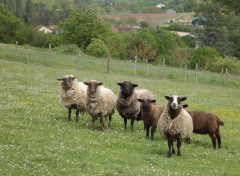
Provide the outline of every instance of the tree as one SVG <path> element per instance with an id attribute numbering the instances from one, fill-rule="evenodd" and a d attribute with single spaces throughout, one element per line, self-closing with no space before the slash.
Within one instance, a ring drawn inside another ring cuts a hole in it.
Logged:
<path id="1" fill-rule="evenodd" d="M 23 31 L 23 23 L 10 12 L 7 10 L 3 4 L 0 4 L 0 38 L 0 42 L 7 43 L 12 43 L 16 41 L 17 39 L 17 35 L 22 29 Z"/>
<path id="2" fill-rule="evenodd" d="M 108 34 L 111 31 L 110 26 L 97 16 L 92 10 L 88 9 L 82 9 L 77 11 L 73 11 L 69 17 L 59 25 L 61 27 L 63 31 L 62 35 L 65 42 L 75 44 L 85 50 L 88 45 L 90 44 L 92 39 L 94 38 L 103 40 Z"/>
<path id="3" fill-rule="evenodd" d="M 183 0 L 183 7 L 185 12 L 192 12 L 196 10 L 197 6 L 197 4 L 195 0 Z"/>
<path id="4" fill-rule="evenodd" d="M 28 25 L 29 24 L 33 23 L 33 5 L 32 0 L 27 0 L 26 3 L 26 14 L 25 21 Z"/>
<path id="5" fill-rule="evenodd" d="M 104 42 L 103 40 L 99 39 L 92 39 L 92 42 L 87 46 L 86 51 L 87 54 L 98 57 L 103 57 L 107 56 L 108 51 L 107 47 Z"/>
<path id="6" fill-rule="evenodd" d="M 194 50 L 192 59 L 190 61 L 190 66 L 191 68 L 195 68 L 196 63 L 198 63 L 199 67 L 204 69 L 208 69 L 212 67 L 213 63 L 215 62 L 217 57 L 220 57 L 220 53 L 214 48 L 208 47 L 209 46 L 204 46 L 199 48 L 198 48 L 195 50 Z"/>

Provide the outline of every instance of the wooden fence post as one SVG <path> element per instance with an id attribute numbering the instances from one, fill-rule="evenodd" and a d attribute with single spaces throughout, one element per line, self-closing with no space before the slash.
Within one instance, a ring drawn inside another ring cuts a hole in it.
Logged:
<path id="1" fill-rule="evenodd" d="M 146 60 L 146 80 L 148 77 L 148 60 Z"/>
<path id="2" fill-rule="evenodd" d="M 135 79 L 137 75 L 137 56 L 135 56 Z"/>
<path id="3" fill-rule="evenodd" d="M 16 44 L 15 57 L 16 62 L 18 59 L 18 41 L 16 41 Z"/>
<path id="4" fill-rule="evenodd" d="M 78 54 L 77 61 L 77 69 L 79 72 L 80 68 L 80 49 Z"/>
<path id="5" fill-rule="evenodd" d="M 110 54 L 108 49 L 107 58 L 107 73 L 109 73 L 110 61 Z"/>
<path id="6" fill-rule="evenodd" d="M 50 66 L 50 62 L 51 52 L 51 44 L 49 43 L 48 58 L 48 64 L 46 65 Z"/>
<path id="7" fill-rule="evenodd" d="M 163 79 L 165 79 L 166 72 L 165 74 L 166 71 L 165 68 L 165 59 L 163 59 Z"/>
<path id="8" fill-rule="evenodd" d="M 185 84 L 187 81 L 187 64 L 185 64 L 184 72 L 185 78 Z"/>
<path id="9" fill-rule="evenodd" d="M 196 63 L 196 72 L 195 76 L 196 84 L 198 83 L 198 63 Z"/>
<path id="10" fill-rule="evenodd" d="M 223 67 L 221 73 L 222 83 L 222 87 L 225 83 L 224 76 L 224 68 Z"/>

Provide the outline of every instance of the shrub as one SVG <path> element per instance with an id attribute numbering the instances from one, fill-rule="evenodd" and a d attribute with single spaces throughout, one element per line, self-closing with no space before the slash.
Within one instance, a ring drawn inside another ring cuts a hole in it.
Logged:
<path id="1" fill-rule="evenodd" d="M 102 57 L 107 56 L 107 54 L 108 50 L 106 45 L 103 40 L 99 39 L 92 39 L 92 41 L 88 46 L 86 49 L 86 53 L 90 55 L 98 57 Z"/>
<path id="2" fill-rule="evenodd" d="M 216 58 L 220 56 L 220 54 L 215 48 L 207 47 L 209 46 L 205 46 L 198 48 L 195 50 L 194 50 L 192 59 L 191 59 L 189 64 L 191 68 L 195 68 L 196 63 L 198 63 L 199 67 L 200 68 L 207 69 L 211 68 L 216 59 Z"/>
<path id="3" fill-rule="evenodd" d="M 225 70 L 227 67 L 228 71 L 228 72 L 233 73 L 240 72 L 240 62 L 237 58 L 233 57 L 230 57 L 228 56 L 224 58 L 220 57 L 219 56 L 213 64 L 213 68 L 212 66 L 211 70 L 217 72 L 221 72 L 223 68 Z"/>

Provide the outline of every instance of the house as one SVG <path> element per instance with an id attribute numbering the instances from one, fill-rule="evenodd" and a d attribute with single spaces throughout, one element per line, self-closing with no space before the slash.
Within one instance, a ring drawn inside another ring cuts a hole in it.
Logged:
<path id="1" fill-rule="evenodd" d="M 42 25 L 40 26 L 38 26 L 38 30 L 45 33 L 45 34 L 52 33 L 53 33 L 53 31 L 47 27 Z"/>
<path id="2" fill-rule="evenodd" d="M 158 8 L 164 8 L 166 6 L 162 3 L 160 3 L 155 6 Z"/>

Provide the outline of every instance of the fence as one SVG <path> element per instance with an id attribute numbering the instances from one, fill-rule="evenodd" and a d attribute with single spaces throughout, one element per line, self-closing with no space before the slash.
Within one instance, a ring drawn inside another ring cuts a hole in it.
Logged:
<path id="1" fill-rule="evenodd" d="M 21 62 L 27 64 L 31 64 L 42 65 L 50 67 L 65 68 L 75 69 L 81 71 L 113 73 L 130 76 L 141 78 L 152 79 L 170 79 L 176 81 L 192 83 L 198 84 L 199 83 L 204 83 L 218 85 L 237 87 L 240 87 L 240 76 L 232 75 L 227 72 L 227 68 L 223 68 L 221 73 L 213 73 L 206 71 L 199 70 L 198 64 L 196 64 L 196 70 L 189 70 L 186 64 L 184 68 L 178 68 L 168 67 L 165 63 L 164 59 L 161 65 L 154 65 L 147 63 L 149 62 L 143 63 L 139 61 L 136 56 L 134 61 L 126 61 L 111 59 L 109 55 L 108 55 L 107 59 L 103 58 L 97 58 L 91 57 L 79 51 L 79 53 L 74 55 L 69 54 L 65 54 L 59 50 L 52 49 L 50 43 L 48 49 L 29 47 L 31 46 L 19 46 L 17 41 L 16 46 L 12 45 L 0 44 L 0 59 L 4 60 L 8 60 L 17 62 Z"/>

